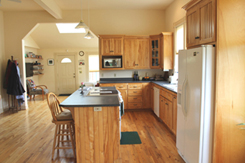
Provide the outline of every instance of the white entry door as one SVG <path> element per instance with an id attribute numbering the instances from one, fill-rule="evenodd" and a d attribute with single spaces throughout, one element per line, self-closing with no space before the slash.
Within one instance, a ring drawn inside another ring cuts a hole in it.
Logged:
<path id="1" fill-rule="evenodd" d="M 76 89 L 76 82 L 75 63 L 75 55 L 57 55 L 56 60 L 56 81 L 57 87 L 56 87 L 58 94 L 69 94 L 73 93 Z"/>

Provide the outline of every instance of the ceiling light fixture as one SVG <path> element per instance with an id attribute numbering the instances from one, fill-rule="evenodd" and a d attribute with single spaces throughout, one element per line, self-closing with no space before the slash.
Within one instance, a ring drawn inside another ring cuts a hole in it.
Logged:
<path id="1" fill-rule="evenodd" d="M 88 31 L 87 34 L 83 37 L 86 39 L 91 39 L 95 37 L 91 34 L 91 33 L 89 28 L 88 27 Z M 88 1 L 88 23 L 90 27 L 90 13 L 89 0 Z"/>
<path id="2" fill-rule="evenodd" d="M 82 17 L 82 0 L 81 1 L 81 19 L 79 23 L 75 28 L 77 29 L 82 28 L 87 29 L 88 28 L 86 24 L 83 22 Z"/>

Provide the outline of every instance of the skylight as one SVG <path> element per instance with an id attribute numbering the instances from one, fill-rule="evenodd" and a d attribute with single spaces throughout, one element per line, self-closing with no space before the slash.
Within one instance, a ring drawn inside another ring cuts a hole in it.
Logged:
<path id="1" fill-rule="evenodd" d="M 75 28 L 77 25 L 77 23 L 56 23 L 56 25 L 60 33 L 86 33 L 85 29 L 84 28 L 76 29 Z"/>

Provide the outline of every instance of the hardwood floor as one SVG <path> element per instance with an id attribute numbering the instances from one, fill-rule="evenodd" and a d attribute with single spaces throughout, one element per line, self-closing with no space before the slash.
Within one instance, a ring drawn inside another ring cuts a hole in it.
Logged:
<path id="1" fill-rule="evenodd" d="M 32 163 L 63 162 L 74 162 L 73 153 L 71 149 L 65 150 L 60 150 L 58 158 L 55 151 L 54 161 L 51 161 L 51 155 L 55 125 L 51 121 L 51 114 L 47 104 L 46 100 L 42 101 L 41 98 L 36 98 L 36 101 L 28 101 L 29 109 L 27 110 L 22 110 L 16 113 L 4 113 L 0 115 L 0 163 L 18 163 L 27 162 Z M 167 129 L 163 123 L 157 120 L 153 113 L 148 111 L 139 111 L 135 112 L 126 112 L 122 119 L 122 131 L 137 131 L 143 144 L 137 145 L 121 145 L 120 147 L 122 159 L 122 163 L 151 163 L 184 162 L 177 153 L 174 137 Z M 61 96 L 58 98 L 62 101 L 67 97 Z"/>

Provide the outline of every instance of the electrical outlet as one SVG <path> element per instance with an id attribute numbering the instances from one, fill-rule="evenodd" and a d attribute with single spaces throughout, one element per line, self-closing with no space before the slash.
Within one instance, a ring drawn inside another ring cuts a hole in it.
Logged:
<path id="1" fill-rule="evenodd" d="M 102 72 L 101 76 L 103 77 L 104 75 Z"/>
<path id="2" fill-rule="evenodd" d="M 116 77 L 116 73 L 114 73 L 114 77 Z"/>
<path id="3" fill-rule="evenodd" d="M 102 111 L 102 107 L 94 107 L 94 111 Z"/>

